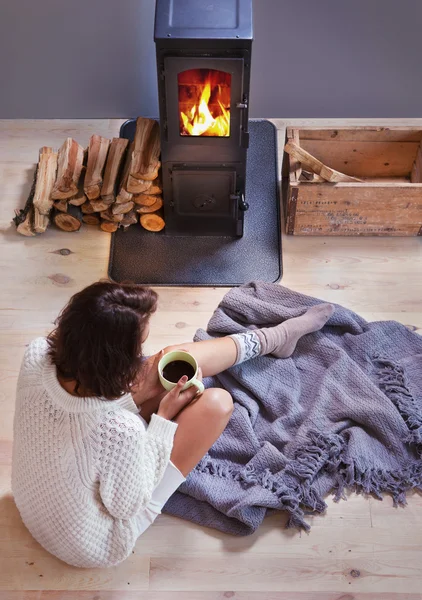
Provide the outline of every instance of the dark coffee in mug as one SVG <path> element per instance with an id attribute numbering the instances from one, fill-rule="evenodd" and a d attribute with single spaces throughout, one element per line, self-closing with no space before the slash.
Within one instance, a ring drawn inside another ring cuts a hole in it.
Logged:
<path id="1" fill-rule="evenodd" d="M 187 362 L 180 360 L 176 360 L 167 364 L 163 369 L 163 375 L 166 380 L 176 384 L 183 376 L 187 376 L 189 380 L 193 378 L 195 374 L 195 370 L 193 366 Z"/>

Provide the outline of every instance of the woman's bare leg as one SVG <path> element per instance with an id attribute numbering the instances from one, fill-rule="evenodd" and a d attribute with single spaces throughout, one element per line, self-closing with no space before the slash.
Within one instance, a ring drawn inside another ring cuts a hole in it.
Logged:
<path id="1" fill-rule="evenodd" d="M 255 336 L 258 342 L 258 347 L 248 344 L 244 347 L 244 342 L 239 343 L 239 336 L 235 336 L 237 341 L 230 337 L 226 337 L 194 343 L 187 343 L 166 348 L 165 352 L 176 349 L 184 349 L 190 352 L 196 359 L 202 370 L 205 377 L 218 374 L 234 365 L 238 358 L 238 349 L 240 354 L 240 361 L 247 360 L 255 356 L 271 354 L 278 358 L 287 358 L 291 356 L 295 349 L 298 341 L 302 336 L 319 330 L 324 326 L 335 310 L 333 304 L 321 303 L 310 308 L 301 316 L 289 319 L 276 326 L 255 330 L 244 335 Z"/>
<path id="2" fill-rule="evenodd" d="M 209 377 L 220 373 L 231 367 L 235 364 L 237 356 L 237 348 L 235 343 L 231 337 L 224 337 L 216 339 L 197 342 L 188 342 L 180 345 L 170 346 L 164 349 L 165 353 L 175 350 L 185 350 L 194 356 L 202 370 L 204 377 Z"/>
<path id="3" fill-rule="evenodd" d="M 178 424 L 175 436 L 171 459 L 174 465 L 186 476 L 200 461 L 225 429 L 233 410 L 233 402 L 230 394 L 222 389 L 211 388 L 207 390 L 196 400 L 181 411 L 175 420 Z"/>

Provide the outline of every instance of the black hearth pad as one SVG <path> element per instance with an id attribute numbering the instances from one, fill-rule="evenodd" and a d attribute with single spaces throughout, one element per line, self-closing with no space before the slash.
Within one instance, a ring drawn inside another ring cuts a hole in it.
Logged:
<path id="1" fill-rule="evenodd" d="M 157 286 L 236 286 L 255 280 L 270 282 L 280 281 L 282 274 L 280 213 L 277 178 L 276 143 L 276 130 L 272 123 L 264 120 L 250 120 L 249 124 L 250 136 L 247 164 L 246 199 L 250 207 L 245 216 L 244 236 L 239 239 L 224 237 L 179 237 L 145 231 L 141 226 L 132 225 L 126 231 L 119 229 L 112 237 L 108 272 L 111 280 Z M 136 121 L 129 121 L 122 126 L 121 137 L 133 139 Z"/>

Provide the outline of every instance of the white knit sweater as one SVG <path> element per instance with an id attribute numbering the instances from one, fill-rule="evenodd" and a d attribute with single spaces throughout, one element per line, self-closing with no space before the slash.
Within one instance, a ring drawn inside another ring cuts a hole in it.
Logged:
<path id="1" fill-rule="evenodd" d="M 58 382 L 55 367 L 47 355 L 47 341 L 39 337 L 29 345 L 25 354 L 18 381 L 14 431 L 12 486 L 16 503 L 24 522 L 36 540 L 50 552 L 69 564 L 82 567 L 111 566 L 123 561 L 131 552 L 140 533 L 140 514 L 150 499 L 168 464 L 177 424 L 154 415 L 146 428 L 130 395 L 115 401 L 109 401 L 97 398 L 77 398 L 67 393 Z"/>

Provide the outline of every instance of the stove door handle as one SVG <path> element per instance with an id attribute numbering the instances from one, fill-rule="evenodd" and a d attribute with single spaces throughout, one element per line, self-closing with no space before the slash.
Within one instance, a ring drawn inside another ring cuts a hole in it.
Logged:
<path id="1" fill-rule="evenodd" d="M 231 200 L 237 200 L 238 202 L 238 206 L 240 210 L 245 211 L 249 209 L 249 205 L 245 200 L 243 192 L 242 194 L 237 193 L 235 194 L 231 194 L 230 197 Z"/>

